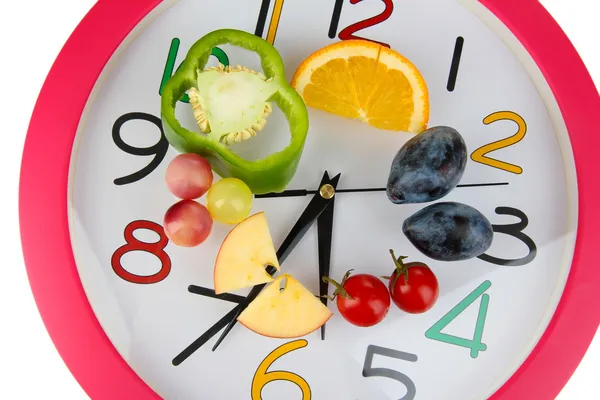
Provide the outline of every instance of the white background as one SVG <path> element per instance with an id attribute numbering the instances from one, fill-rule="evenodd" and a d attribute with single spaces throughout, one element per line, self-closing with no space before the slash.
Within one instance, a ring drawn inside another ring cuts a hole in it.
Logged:
<path id="1" fill-rule="evenodd" d="M 0 15 L 0 107 L 2 118 L 1 132 L 3 140 L 3 150 L 0 158 L 3 186 L 8 189 L 2 197 L 2 261 L 0 279 L 0 399 L 89 399 L 72 377 L 53 346 L 37 312 L 27 280 L 20 249 L 18 219 L 18 183 L 21 153 L 29 121 L 38 93 L 53 62 L 69 35 L 95 2 L 91 0 L 15 0 L 4 3 Z M 600 53 L 595 38 L 600 37 L 600 27 L 597 21 L 600 10 L 595 0 L 541 0 L 565 31 L 580 53 L 598 87 L 600 87 Z M 600 363 L 600 335 L 598 335 L 578 369 L 557 400 L 583 400 L 600 399 L 600 380 L 596 377 Z"/>

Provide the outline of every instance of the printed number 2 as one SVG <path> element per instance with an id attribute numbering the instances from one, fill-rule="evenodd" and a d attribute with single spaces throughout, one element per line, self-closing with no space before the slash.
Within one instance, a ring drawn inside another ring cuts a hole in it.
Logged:
<path id="1" fill-rule="evenodd" d="M 157 283 L 165 279 L 169 274 L 171 270 L 171 261 L 164 249 L 168 243 L 168 239 L 161 225 L 150 221 L 139 220 L 134 221 L 127 225 L 124 234 L 126 244 L 116 250 L 111 259 L 112 268 L 117 275 L 128 282 L 139 284 L 152 284 Z M 142 276 L 133 274 L 125 270 L 121 263 L 121 258 L 127 253 L 134 251 L 144 251 L 155 255 L 161 262 L 161 269 L 155 274 L 148 276 Z M 160 238 L 158 242 L 150 243 L 142 242 L 135 238 L 133 234 L 137 229 L 145 229 L 150 230 L 158 234 Z"/>
<path id="2" fill-rule="evenodd" d="M 492 286 L 490 281 L 485 281 L 430 328 L 426 331 L 425 336 L 430 339 L 470 349 L 472 358 L 477 358 L 480 351 L 487 351 L 487 347 L 482 341 L 483 331 L 489 303 L 489 295 L 483 293 Z M 472 340 L 458 337 L 440 332 L 457 317 L 481 295 L 480 307 L 474 335 Z"/>
<path id="3" fill-rule="evenodd" d="M 171 42 L 168 55 L 159 90 L 159 95 L 161 95 L 164 87 L 166 83 L 170 78 L 173 74 L 176 60 L 178 52 L 180 45 L 180 38 L 174 38 Z M 217 57 L 218 61 L 225 66 L 229 66 L 229 61 L 228 57 L 224 51 L 217 47 L 212 49 L 211 55 Z M 189 97 L 186 93 L 181 100 L 181 101 L 185 103 L 189 103 Z"/>
<path id="4" fill-rule="evenodd" d="M 291 372 L 285 371 L 277 371 L 267 372 L 269 368 L 277 359 L 290 352 L 307 346 L 308 342 L 303 339 L 287 343 L 279 347 L 269 354 L 261 363 L 256 371 L 252 382 L 251 393 L 251 400 L 262 400 L 261 393 L 263 388 L 270 382 L 279 380 L 286 381 L 296 384 L 301 390 L 302 394 L 302 400 L 311 400 L 311 389 L 307 382 L 300 376 Z"/>
<path id="5" fill-rule="evenodd" d="M 353 24 L 340 31 L 339 35 L 338 35 L 341 40 L 345 40 L 360 39 L 369 40 L 361 37 L 355 36 L 355 33 L 359 31 L 379 24 L 387 20 L 392 15 L 394 7 L 392 0 L 382 0 L 385 5 L 384 11 L 377 15 L 359 22 Z M 330 36 L 333 31 L 337 29 L 337 25 L 340 16 L 343 0 L 338 0 L 336 3 L 330 31 Z M 364 0 L 350 0 L 350 4 L 356 4 Z M 389 48 L 389 44 L 371 40 L 371 41 L 378 43 Z"/>
<path id="6" fill-rule="evenodd" d="M 374 355 L 378 354 L 379 355 L 411 362 L 415 362 L 419 359 L 415 354 L 407 353 L 400 351 L 374 345 L 369 345 L 367 349 L 363 370 L 363 377 L 384 377 L 392 379 L 401 383 L 407 388 L 407 394 L 398 400 L 413 400 L 416 395 L 416 387 L 413 381 L 409 377 L 402 373 L 388 368 L 373 368 L 372 366 Z"/>
<path id="7" fill-rule="evenodd" d="M 488 157 L 487 154 L 493 151 L 508 147 L 521 141 L 525 136 L 527 131 L 527 127 L 526 123 L 522 117 L 514 112 L 504 111 L 494 113 L 486 117 L 482 122 L 486 125 L 502 120 L 507 120 L 515 122 L 518 126 L 518 130 L 517 133 L 509 137 L 486 145 L 474 151 L 471 156 L 472 160 L 492 167 L 516 174 L 521 174 L 523 171 L 521 167 L 512 164 Z"/>

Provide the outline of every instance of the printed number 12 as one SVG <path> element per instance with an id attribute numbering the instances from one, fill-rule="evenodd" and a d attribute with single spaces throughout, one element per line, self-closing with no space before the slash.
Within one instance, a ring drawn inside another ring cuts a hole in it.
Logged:
<path id="1" fill-rule="evenodd" d="M 173 74 L 176 60 L 178 52 L 180 45 L 180 39 L 174 38 L 171 43 L 164 70 L 161 82 L 159 89 L 159 95 L 163 96 L 162 95 L 163 89 L 166 83 L 170 78 Z M 211 55 L 217 57 L 218 61 L 225 66 L 229 66 L 229 61 L 228 57 L 224 51 L 217 47 L 212 49 Z M 181 101 L 188 104 L 190 100 L 188 95 L 185 93 Z M 182 66 L 180 65 L 178 69 Z"/>
<path id="2" fill-rule="evenodd" d="M 338 35 L 341 40 L 345 40 L 360 39 L 373 41 L 389 48 L 389 44 L 366 38 L 354 35 L 359 31 L 375 26 L 389 19 L 393 12 L 394 7 L 393 0 L 382 0 L 386 8 L 379 14 L 353 24 L 343 29 Z M 336 0 L 329 30 L 329 37 L 333 39 L 336 35 L 344 1 L 345 0 Z M 359 3 L 364 0 L 349 0 L 352 5 Z"/>

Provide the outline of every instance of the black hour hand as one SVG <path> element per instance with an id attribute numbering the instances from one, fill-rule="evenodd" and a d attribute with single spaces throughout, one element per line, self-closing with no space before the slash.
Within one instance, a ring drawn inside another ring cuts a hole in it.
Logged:
<path id="1" fill-rule="evenodd" d="M 280 265 L 283 263 L 297 244 L 303 237 L 315 221 L 331 203 L 338 183 L 341 175 L 341 173 L 330 179 L 326 170 L 319 186 L 319 193 L 315 195 L 303 212 L 277 251 L 277 257 Z M 228 314 L 225 318 L 229 319 L 229 322 L 221 335 L 217 340 L 212 349 L 214 352 L 235 325 L 239 316 L 258 295 L 266 284 L 261 284 L 253 288 L 250 292 L 245 301 L 238 305 L 233 311 L 233 315 L 230 319 Z M 223 319 L 218 322 L 222 323 Z"/>
<path id="2" fill-rule="evenodd" d="M 278 259 L 281 264 L 284 261 L 295 246 L 303 237 L 305 233 L 309 230 L 315 220 L 320 219 L 320 216 L 330 207 L 333 202 L 333 198 L 341 173 L 330 179 L 326 170 L 319 186 L 319 193 L 315 195 L 303 212 L 287 236 L 282 243 L 277 253 Z"/>
<path id="3" fill-rule="evenodd" d="M 328 293 L 328 283 L 322 280 L 322 276 L 329 276 L 330 270 L 330 263 L 332 239 L 334 208 L 334 199 L 332 198 L 330 203 L 322 213 L 318 219 L 318 247 L 320 296 L 322 303 L 327 307 L 327 298 L 325 297 Z M 325 340 L 325 323 L 321 328 L 321 339 Z"/>

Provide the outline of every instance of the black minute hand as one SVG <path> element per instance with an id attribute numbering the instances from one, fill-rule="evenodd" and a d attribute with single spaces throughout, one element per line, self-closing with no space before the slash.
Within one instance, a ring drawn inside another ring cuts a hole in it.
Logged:
<path id="1" fill-rule="evenodd" d="M 262 284 L 254 287 L 251 291 L 248 296 L 235 307 L 177 355 L 172 361 L 173 365 L 177 366 L 182 363 L 226 326 L 228 327 L 221 336 L 213 348 L 213 352 L 225 336 L 232 328 L 239 315 L 250 303 L 267 284 Z M 291 252 L 294 247 L 308 230 L 312 224 L 327 207 L 330 200 L 326 196 L 316 195 L 311 201 L 290 232 L 280 247 L 277 253 L 280 265 Z M 326 171 L 321 181 L 319 188 L 332 189 L 335 191 L 340 175 L 330 179 Z M 268 273 L 272 275 L 276 272 L 275 268 L 270 266 L 266 268 Z"/>
<path id="2" fill-rule="evenodd" d="M 326 170 L 319 186 L 319 194 L 315 195 L 299 218 L 277 251 L 277 255 L 280 265 L 284 262 L 291 252 L 303 237 L 315 221 L 328 206 L 333 199 L 328 194 L 335 190 L 340 178 L 340 174 L 330 179 Z M 215 344 L 212 349 L 214 351 L 235 325 L 239 316 L 258 295 L 266 284 L 262 284 L 254 287 L 246 298 L 244 302 L 235 307 L 237 311 Z"/>

